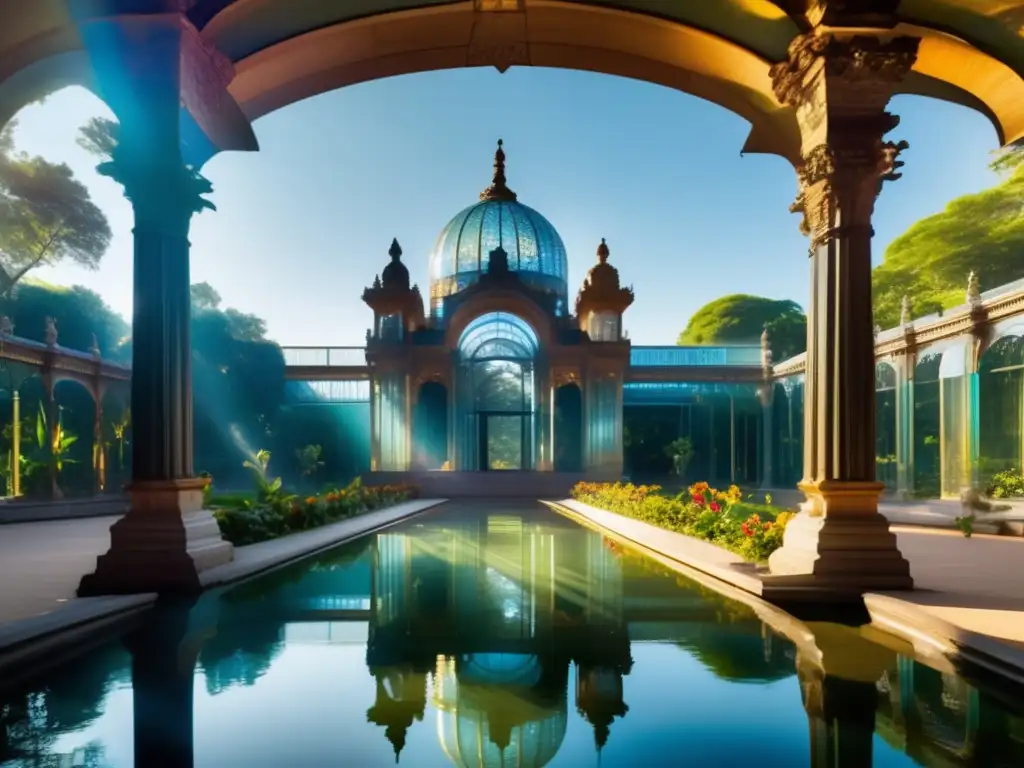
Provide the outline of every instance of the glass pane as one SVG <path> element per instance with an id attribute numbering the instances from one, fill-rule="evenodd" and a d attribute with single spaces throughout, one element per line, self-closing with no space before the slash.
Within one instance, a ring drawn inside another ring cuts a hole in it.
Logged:
<path id="1" fill-rule="evenodd" d="M 940 403 L 938 374 L 941 361 L 941 354 L 933 353 L 922 358 L 916 365 L 913 386 L 914 416 L 913 445 L 914 486 L 916 495 L 920 497 L 937 497 L 940 493 L 940 452 L 939 448 L 940 432 Z"/>
<path id="2" fill-rule="evenodd" d="M 1022 444 L 1024 437 L 1022 422 L 1024 413 L 1024 336 L 1009 336 L 996 340 L 984 354 L 980 362 L 979 385 L 979 399 L 980 419 L 979 430 L 980 448 L 979 469 L 981 481 L 987 486 L 994 473 L 1013 468 L 1020 470 L 1022 465 Z"/>
<path id="3" fill-rule="evenodd" d="M 471 272 L 481 270 L 481 249 L 480 234 L 481 220 L 486 210 L 484 206 L 476 206 L 470 213 L 458 238 L 457 267 L 459 272 Z M 489 248 L 483 252 L 489 252 Z"/>
<path id="4" fill-rule="evenodd" d="M 523 416 L 491 415 L 488 417 L 487 434 L 487 458 L 489 470 L 522 470 L 523 426 Z"/>
<path id="5" fill-rule="evenodd" d="M 876 368 L 876 479 L 886 485 L 889 490 L 895 489 L 897 480 L 896 432 L 896 371 L 890 364 L 879 363 Z"/>

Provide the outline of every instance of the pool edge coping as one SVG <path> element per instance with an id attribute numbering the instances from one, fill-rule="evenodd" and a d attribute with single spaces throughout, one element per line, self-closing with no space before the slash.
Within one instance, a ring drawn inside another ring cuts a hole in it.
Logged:
<path id="1" fill-rule="evenodd" d="M 862 598 L 871 623 L 866 626 L 886 635 L 909 650 L 913 656 L 941 670 L 962 674 L 956 662 L 965 662 L 1020 684 L 1024 684 L 1024 652 L 1000 640 L 961 628 L 924 610 L 915 604 L 891 594 L 879 593 L 864 593 Z M 776 588 L 716 564 L 702 561 L 691 553 L 686 553 L 686 559 L 664 551 L 601 521 L 609 515 L 607 522 L 627 521 L 642 533 L 647 527 L 656 532 L 664 531 L 656 526 L 570 499 L 558 501 L 542 500 L 543 504 L 561 514 L 643 550 L 645 554 L 699 583 L 751 607 L 774 629 L 799 645 L 801 640 L 791 634 L 794 625 L 804 625 L 801 621 L 778 606 L 774 601 L 795 597 L 802 603 L 809 596 L 806 590 L 789 591 L 785 588 Z M 666 531 L 730 555 L 728 551 L 697 539 L 670 531 Z M 777 626 L 777 613 L 783 614 L 788 619 Z M 753 590 L 745 585 L 755 580 L 760 583 Z M 758 605 L 772 610 L 763 612 Z M 800 633 L 811 633 L 805 627 Z"/>
<path id="2" fill-rule="evenodd" d="M 156 604 L 159 596 L 155 593 L 77 598 L 51 611 L 0 624 L 0 679 L 6 683 L 14 677 L 9 670 L 21 666 L 31 666 L 42 656 L 61 653 L 72 643 L 88 644 L 93 637 L 138 617 Z M 274 542 L 278 543 L 278 550 L 256 558 L 251 562 L 239 564 L 235 561 L 200 573 L 201 594 L 267 573 L 350 541 L 411 519 L 446 503 L 448 499 L 418 499 L 403 502 L 359 516 L 307 531 L 247 546 L 257 547 Z M 395 517 L 387 517 L 385 513 L 407 505 L 413 507 Z M 325 535 L 328 528 L 347 526 L 335 536 Z M 364 519 L 369 525 L 363 527 L 345 525 Z M 281 547 L 281 543 L 290 539 L 292 547 Z"/>
<path id="3" fill-rule="evenodd" d="M 930 612 L 914 603 L 891 594 L 879 593 L 864 593 L 864 602 L 873 626 L 911 644 L 920 657 L 942 657 L 951 661 L 962 660 L 995 674 L 1024 685 L 1024 651 L 998 639 L 960 627 Z"/>
<path id="4" fill-rule="evenodd" d="M 598 532 L 638 549 L 646 556 L 704 587 L 747 606 L 766 624 L 796 645 L 798 649 L 814 650 L 815 655 L 819 655 L 814 634 L 806 623 L 769 601 L 760 594 L 719 576 L 715 572 L 728 573 L 726 569 L 706 563 L 686 562 L 592 519 L 589 515 L 565 505 L 563 501 L 542 500 L 541 503 L 554 511 Z M 606 512 L 619 518 L 654 528 L 650 524 L 632 520 L 616 513 Z M 733 554 L 706 542 L 699 542 L 729 555 Z M 606 513 L 579 502 L 574 502 L 590 510 Z"/>

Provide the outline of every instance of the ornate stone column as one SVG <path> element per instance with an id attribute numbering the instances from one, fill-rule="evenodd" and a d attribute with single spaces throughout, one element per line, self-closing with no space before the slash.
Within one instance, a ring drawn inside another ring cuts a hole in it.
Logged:
<path id="1" fill-rule="evenodd" d="M 844 591 L 912 588 L 909 567 L 877 506 L 884 485 L 875 481 L 875 439 L 874 342 L 871 295 L 871 216 L 882 182 L 899 178 L 897 156 L 908 145 L 884 141 L 884 135 L 898 125 L 898 118 L 884 110 L 893 92 L 915 63 L 919 40 L 902 36 L 884 41 L 874 37 L 813 33 L 798 37 L 790 47 L 788 60 L 772 67 L 773 86 L 780 101 L 795 108 L 802 139 L 802 159 L 797 168 L 800 191 L 793 210 L 804 214 L 802 229 L 810 238 L 811 292 L 809 305 L 805 397 L 804 477 L 800 485 L 807 497 L 803 512 L 788 525 L 783 547 L 770 558 L 771 573 L 792 581 Z"/>
<path id="2" fill-rule="evenodd" d="M 183 162 L 181 137 L 183 88 L 196 78 L 213 80 L 218 74 L 212 52 L 194 49 L 195 30 L 176 13 L 108 22 L 102 33 L 89 28 L 82 33 L 88 43 L 103 44 L 108 55 L 96 64 L 105 96 L 120 120 L 119 140 L 111 161 L 100 166 L 99 171 L 121 183 L 134 212 L 133 348 L 131 391 L 133 448 L 129 513 L 111 527 L 111 549 L 98 559 L 96 571 L 82 579 L 79 595 L 130 592 L 200 590 L 199 571 L 231 561 L 233 548 L 221 538 L 217 522 L 202 508 L 205 479 L 194 477 L 190 327 L 191 311 L 188 232 L 192 215 L 213 205 L 202 197 L 212 186 Z"/>

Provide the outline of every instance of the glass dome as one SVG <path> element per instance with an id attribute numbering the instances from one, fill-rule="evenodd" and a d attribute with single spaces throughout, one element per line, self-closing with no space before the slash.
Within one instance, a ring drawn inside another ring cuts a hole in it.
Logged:
<path id="1" fill-rule="evenodd" d="M 500 246 L 508 253 L 509 270 L 517 273 L 525 283 L 535 288 L 553 293 L 560 299 L 559 306 L 562 312 L 567 304 L 568 267 L 566 251 L 561 238 L 551 223 L 535 210 L 517 201 L 515 193 L 506 186 L 504 172 L 504 154 L 499 140 L 493 184 L 481 194 L 481 200 L 457 214 L 440 233 L 430 259 L 430 293 L 432 315 L 441 316 L 444 297 L 460 292 L 475 283 L 488 268 L 490 252 Z"/>
<path id="2" fill-rule="evenodd" d="M 568 717 L 564 696 L 551 706 L 542 706 L 514 687 L 516 683 L 527 684 L 539 670 L 539 661 L 529 655 L 477 654 L 465 659 L 472 670 L 476 661 L 484 679 L 496 672 L 492 682 L 462 680 L 455 659 L 450 657 L 438 659 L 432 700 L 437 711 L 437 734 L 442 748 L 455 768 L 544 768 L 558 753 L 566 734 Z M 519 673 L 508 677 L 507 672 Z"/>

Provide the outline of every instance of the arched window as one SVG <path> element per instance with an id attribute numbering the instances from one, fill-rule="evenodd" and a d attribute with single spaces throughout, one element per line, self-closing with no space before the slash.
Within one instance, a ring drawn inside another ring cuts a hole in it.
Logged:
<path id="1" fill-rule="evenodd" d="M 502 312 L 491 312 L 474 319 L 463 331 L 458 344 L 459 371 L 456 393 L 457 400 L 456 421 L 459 437 L 458 468 L 464 470 L 517 470 L 533 468 L 536 430 L 534 361 L 539 349 L 538 339 L 532 327 L 518 316 Z"/>

